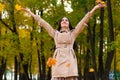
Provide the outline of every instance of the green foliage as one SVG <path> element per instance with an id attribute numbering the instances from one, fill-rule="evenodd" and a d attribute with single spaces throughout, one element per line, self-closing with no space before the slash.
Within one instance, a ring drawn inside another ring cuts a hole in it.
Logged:
<path id="1" fill-rule="evenodd" d="M 116 49 L 116 45 L 115 42 L 110 42 L 112 43 L 108 43 L 107 48 L 108 46 L 108 52 L 112 50 Z"/>

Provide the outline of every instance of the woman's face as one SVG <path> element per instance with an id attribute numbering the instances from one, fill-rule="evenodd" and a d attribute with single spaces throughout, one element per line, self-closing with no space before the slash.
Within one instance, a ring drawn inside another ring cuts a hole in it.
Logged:
<path id="1" fill-rule="evenodd" d="M 61 28 L 69 28 L 69 22 L 68 18 L 64 17 L 63 17 L 61 21 Z"/>

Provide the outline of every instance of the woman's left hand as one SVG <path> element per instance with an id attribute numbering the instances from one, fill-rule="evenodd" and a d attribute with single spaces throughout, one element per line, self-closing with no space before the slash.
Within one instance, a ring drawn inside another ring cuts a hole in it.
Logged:
<path id="1" fill-rule="evenodd" d="M 95 6 L 94 7 L 90 12 L 92 14 L 98 9 L 106 7 L 106 4 L 104 3 L 100 3 Z"/>
<path id="2" fill-rule="evenodd" d="M 93 8 L 98 9 L 106 7 L 106 4 L 104 3 L 100 3 L 98 4 Z"/>

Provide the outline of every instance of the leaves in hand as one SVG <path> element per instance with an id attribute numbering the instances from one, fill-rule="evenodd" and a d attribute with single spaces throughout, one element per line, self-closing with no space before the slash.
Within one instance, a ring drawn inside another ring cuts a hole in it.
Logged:
<path id="1" fill-rule="evenodd" d="M 105 4 L 105 2 L 101 0 L 96 0 L 96 3 L 99 4 Z"/>

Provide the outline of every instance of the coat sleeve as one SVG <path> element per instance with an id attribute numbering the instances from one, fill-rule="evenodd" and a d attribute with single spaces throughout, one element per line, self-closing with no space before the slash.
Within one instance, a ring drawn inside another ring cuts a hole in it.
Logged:
<path id="1" fill-rule="evenodd" d="M 51 28 L 53 27 L 43 19 L 37 15 L 35 15 L 34 18 L 38 23 L 40 26 L 46 29 L 50 36 L 54 37 L 55 35 L 55 29 Z"/>
<path id="2" fill-rule="evenodd" d="M 77 25 L 73 31 L 74 32 L 72 32 L 74 37 L 76 38 L 79 34 L 80 33 L 82 32 L 85 27 L 86 25 L 87 27 L 87 23 L 90 17 L 91 17 L 91 13 L 89 11 Z"/>

